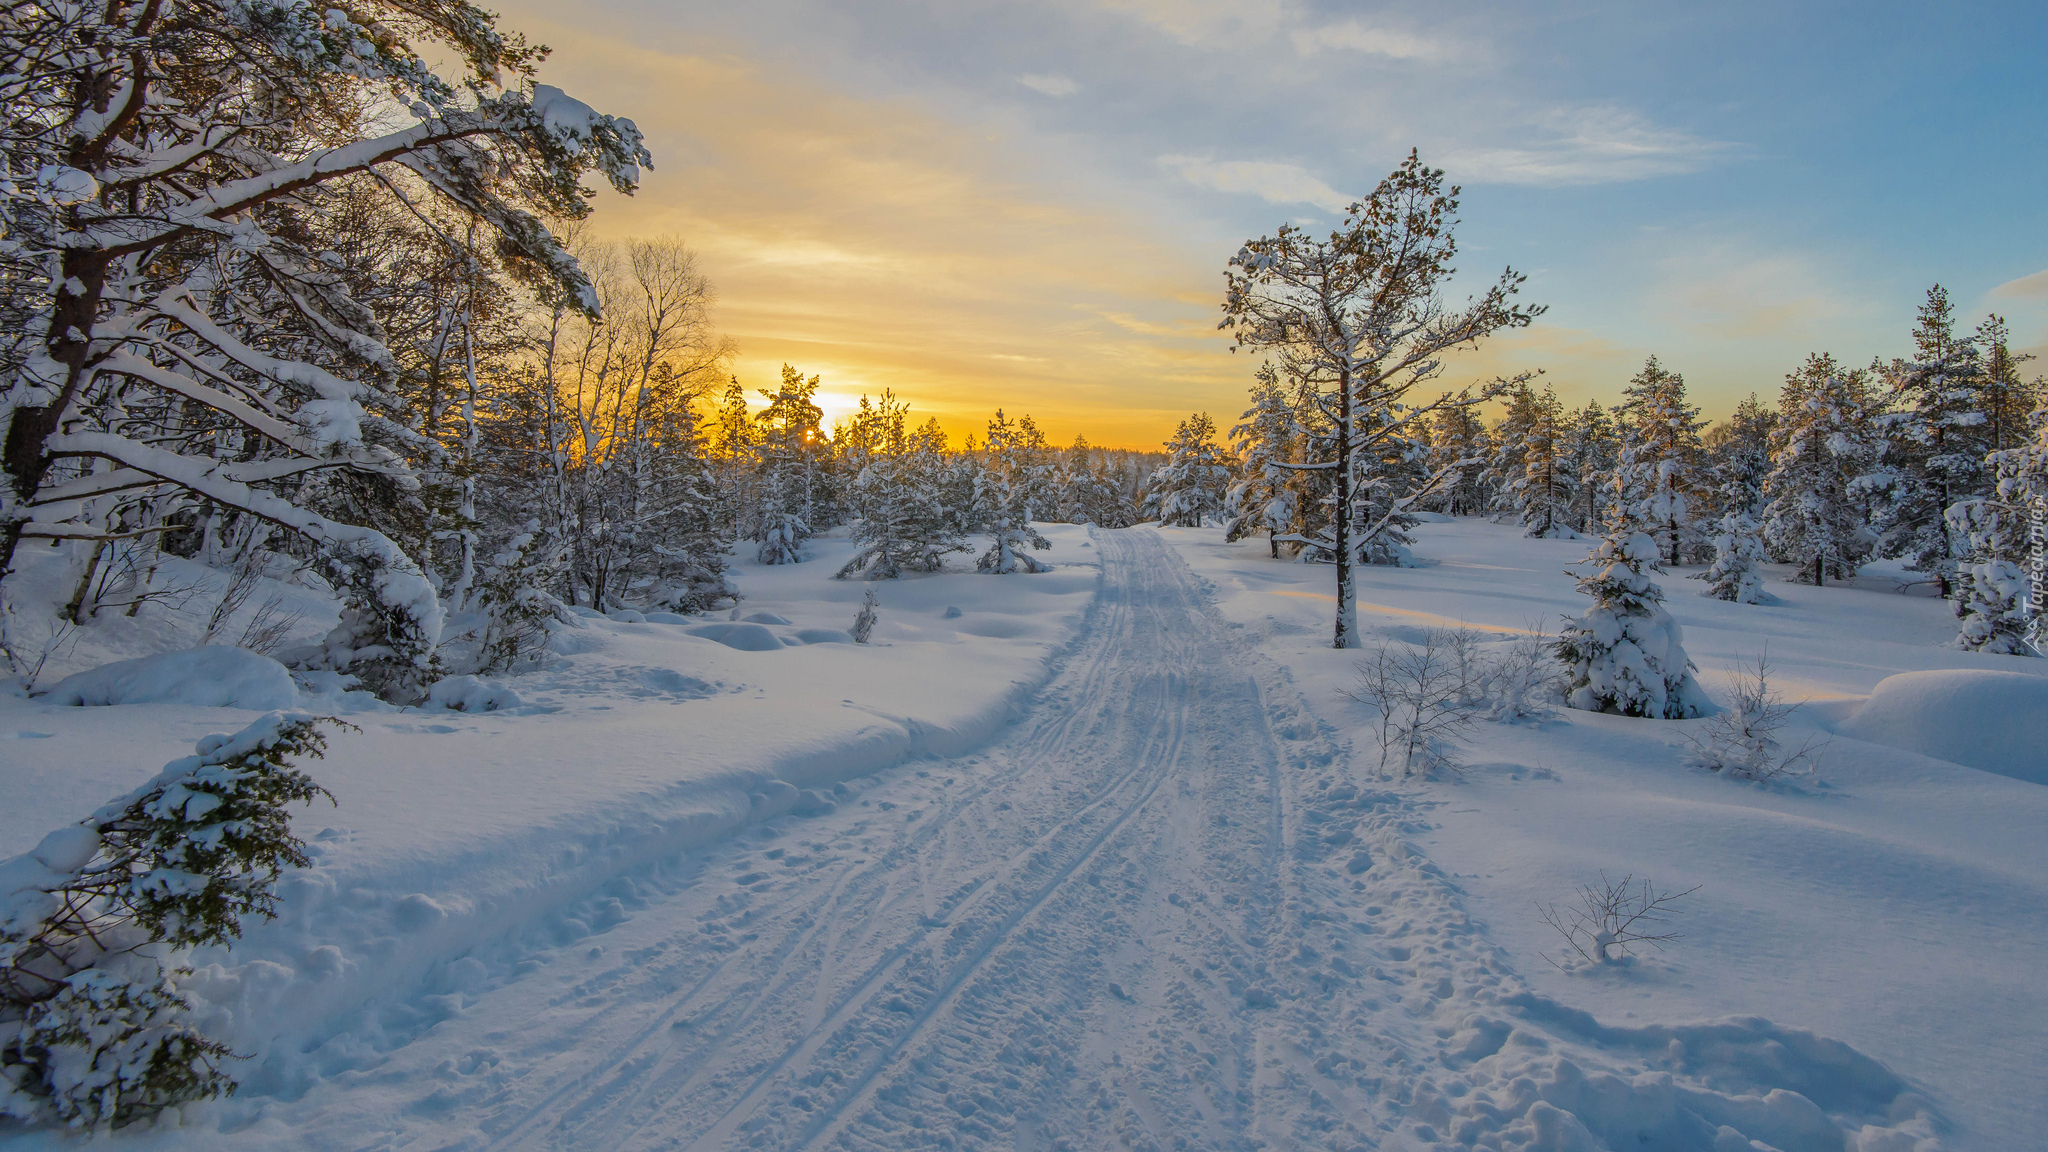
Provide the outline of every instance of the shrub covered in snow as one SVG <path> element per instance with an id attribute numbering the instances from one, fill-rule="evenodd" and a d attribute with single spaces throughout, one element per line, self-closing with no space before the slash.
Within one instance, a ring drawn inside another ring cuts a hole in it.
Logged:
<path id="1" fill-rule="evenodd" d="M 1761 654 L 1754 663 L 1738 666 L 1733 677 L 1733 698 L 1728 707 L 1707 718 L 1700 730 L 1687 738 L 1694 752 L 1690 763 L 1738 780 L 1763 781 L 1794 773 L 1813 770 L 1824 744 L 1809 741 L 1795 750 L 1788 750 L 1777 736 L 1789 721 L 1793 708 L 1785 703 L 1769 682 L 1769 663 Z"/>
<path id="2" fill-rule="evenodd" d="M 155 779 L 79 824 L 52 832 L 33 852 L 0 865 L 0 1115 L 96 1128 L 117 1126 L 179 1103 L 234 1090 L 221 1065 L 230 1052 L 189 1025 L 190 1001 L 175 985 L 185 970 L 172 961 L 178 948 L 223 944 L 240 935 L 242 917 L 274 915 L 276 882 L 284 868 L 307 864 L 303 843 L 292 834 L 287 806 L 329 795 L 292 762 L 325 750 L 318 717 L 273 714 L 232 735 L 210 735 L 197 744 L 196 755 L 172 762 Z"/>

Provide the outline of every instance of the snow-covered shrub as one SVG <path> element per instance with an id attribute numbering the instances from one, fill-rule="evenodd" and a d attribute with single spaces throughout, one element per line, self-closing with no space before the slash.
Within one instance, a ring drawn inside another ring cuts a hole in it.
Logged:
<path id="1" fill-rule="evenodd" d="M 1680 892 L 1660 892 L 1646 879 L 1638 885 L 1630 875 L 1615 883 L 1602 872 L 1599 884 L 1581 887 L 1576 906 L 1539 905 L 1542 921 L 1558 932 L 1572 952 L 1585 964 L 1616 964 L 1632 957 L 1631 945 L 1648 944 L 1661 950 L 1664 943 L 1681 938 L 1679 933 L 1660 930 L 1670 916 L 1681 913 L 1674 902 L 1699 890 L 1699 886 Z M 1554 966 L 1566 967 L 1545 956 Z"/>
<path id="2" fill-rule="evenodd" d="M 878 617 L 878 599 L 874 590 L 870 587 L 865 594 L 862 606 L 849 632 L 856 643 L 867 644 Z"/>
<path id="3" fill-rule="evenodd" d="M 533 662 L 546 647 L 549 623 L 560 618 L 566 610 L 550 589 L 558 586 L 567 569 L 563 545 L 542 533 L 538 521 L 528 521 L 484 567 L 476 584 L 474 602 L 485 618 L 478 644 L 477 670 L 486 673 L 511 671 Z"/>
<path id="4" fill-rule="evenodd" d="M 1446 643 L 1443 634 L 1431 632 L 1420 646 L 1384 642 L 1357 664 L 1357 679 L 1345 695 L 1374 709 L 1373 734 L 1379 746 L 1381 772 L 1397 771 L 1402 776 L 1429 776 L 1439 771 L 1454 771 L 1461 766 L 1453 739 L 1469 731 L 1475 720 L 1469 710 L 1472 679 L 1456 643 Z"/>
<path id="5" fill-rule="evenodd" d="M 1788 723 L 1793 707 L 1784 703 L 1768 680 L 1769 668 L 1766 657 L 1760 655 L 1753 664 L 1738 665 L 1734 671 L 1730 706 L 1707 718 L 1699 730 L 1686 738 L 1694 753 L 1688 762 L 1734 779 L 1762 781 L 1793 773 L 1813 771 L 1824 745 L 1810 740 L 1795 751 L 1788 751 L 1776 736 Z"/>
<path id="6" fill-rule="evenodd" d="M 1709 705 L 1692 675 L 1692 666 L 1682 646 L 1682 627 L 1661 606 L 1663 594 L 1644 569 L 1657 569 L 1658 547 L 1649 534 L 1638 530 L 1633 518 L 1619 515 L 1586 560 L 1598 570 L 1579 577 L 1579 590 L 1595 599 L 1593 609 L 1566 624 L 1554 649 L 1569 670 L 1567 705 L 1573 709 L 1664 719 L 1685 719 L 1705 714 Z"/>
<path id="7" fill-rule="evenodd" d="M 287 806 L 330 795 L 292 762 L 325 751 L 319 717 L 273 714 L 235 734 L 206 736 L 193 755 L 170 763 L 155 779 L 80 823 L 51 833 L 31 853 L 0 865 L 0 1065 L 0 1114 L 26 1120 L 55 1119 L 81 1128 L 120 1125 L 175 1104 L 233 1091 L 233 1082 L 219 1067 L 229 1051 L 184 1023 L 190 1004 L 174 984 L 183 971 L 168 960 L 176 949 L 225 943 L 240 935 L 243 916 L 274 916 L 276 882 L 284 868 L 307 865 L 303 843 L 292 834 Z"/>
<path id="8" fill-rule="evenodd" d="M 768 565 L 794 564 L 802 561 L 802 543 L 812 535 L 809 526 L 798 514 L 787 512 L 771 512 L 764 515 L 759 537 L 757 557 L 760 563 Z"/>
<path id="9" fill-rule="evenodd" d="M 1954 503 L 1944 514 L 1949 532 L 1960 544 L 1953 599 L 1960 623 L 1955 645 L 1962 649 L 2014 655 L 2036 655 L 2026 636 L 2032 621 L 2032 583 L 2020 562 L 2026 551 L 2028 528 L 2023 508 L 2015 501 L 1974 499 Z"/>
<path id="10" fill-rule="evenodd" d="M 1710 582 L 1702 595 L 1723 600 L 1746 604 L 1771 603 L 1774 598 L 1763 589 L 1761 565 L 1768 561 L 1759 526 L 1744 512 L 1736 509 L 1717 521 L 1712 539 L 1716 557 L 1708 570 L 1695 577 Z"/>
<path id="11" fill-rule="evenodd" d="M 1564 685 L 1553 655 L 1554 639 L 1534 624 L 1482 658 L 1480 707 L 1486 719 L 1504 723 L 1546 719 L 1554 714 L 1554 706 L 1562 700 Z"/>

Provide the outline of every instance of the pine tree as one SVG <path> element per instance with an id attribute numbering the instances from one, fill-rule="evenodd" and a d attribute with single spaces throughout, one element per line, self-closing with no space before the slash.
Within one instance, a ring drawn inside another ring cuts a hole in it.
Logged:
<path id="1" fill-rule="evenodd" d="M 1337 603 L 1333 647 L 1352 648 L 1358 636 L 1354 563 L 1400 551 L 1402 529 L 1415 521 L 1411 513 L 1453 480 L 1457 471 L 1436 473 L 1413 485 L 1379 471 L 1390 466 L 1419 469 L 1427 454 L 1426 431 L 1441 410 L 1483 403 L 1512 385 L 1504 380 L 1422 401 L 1411 394 L 1442 374 L 1444 352 L 1532 322 L 1542 309 L 1511 304 L 1523 278 L 1510 270 L 1462 310 L 1450 308 L 1440 294 L 1452 270 L 1458 192 L 1412 154 L 1322 242 L 1291 224 L 1243 246 L 1227 269 L 1223 326 L 1232 330 L 1236 346 L 1271 349 L 1287 377 L 1318 384 L 1311 401 L 1328 427 L 1327 452 L 1297 466 L 1304 470 L 1329 470 L 1335 478 L 1328 534 L 1309 541 L 1336 564 Z"/>
<path id="2" fill-rule="evenodd" d="M 1699 409 L 1687 403 L 1682 376 L 1663 368 L 1653 355 L 1624 389 L 1625 401 L 1619 410 L 1626 427 L 1617 472 L 1622 496 L 1643 528 L 1657 539 L 1670 565 L 1680 564 L 1688 550 L 1696 550 L 1698 535 L 1692 524 L 1699 486 L 1699 466 L 1704 449 L 1698 432 L 1706 423 L 1697 419 Z"/>
<path id="3" fill-rule="evenodd" d="M 390 304 L 389 266 L 354 251 L 355 221 L 417 218 L 446 252 L 435 268 L 512 266 L 541 293 L 593 314 L 599 307 L 587 277 L 541 221 L 587 215 L 586 173 L 630 193 L 649 158 L 637 130 L 533 79 L 542 52 L 498 31 L 493 16 L 461 0 L 423 5 L 371 0 L 347 8 L 192 0 L 170 7 L 152 3 L 15 7 L 0 19 L 0 72 L 10 76 L 0 137 L 11 177 L 0 186 L 7 331 L 27 337 L 6 366 L 0 523 L 0 594 L 6 593 L 21 540 L 156 540 L 187 522 L 224 513 L 286 529 L 352 600 L 326 650 L 345 662 L 383 661 L 392 690 L 404 695 L 429 673 L 444 614 L 421 558 L 436 528 L 473 560 L 467 524 L 429 526 L 419 471 L 461 489 L 464 475 L 434 457 L 449 445 L 418 429 L 426 413 L 407 412 L 402 366 L 369 299 Z M 441 335 L 470 334 L 475 309 L 442 294 Z M 461 75 L 443 78 L 429 60 L 446 59 Z"/>
<path id="4" fill-rule="evenodd" d="M 1659 547 L 1630 509 L 1640 505 L 1624 491 L 1615 491 L 1605 536 L 1584 561 L 1598 568 L 1578 578 L 1579 591 L 1594 598 L 1594 608 L 1564 625 L 1555 649 L 1568 668 L 1567 704 L 1574 709 L 1650 718 L 1683 719 L 1704 715 L 1709 705 L 1692 674 L 1693 668 L 1683 648 L 1681 627 L 1662 606 L 1663 594 L 1647 573 L 1659 569 Z"/>
<path id="5" fill-rule="evenodd" d="M 1293 483 L 1300 474 L 1280 465 L 1299 461 L 1301 436 L 1293 408 L 1280 383 L 1276 370 L 1264 365 L 1252 394 L 1252 404 L 1229 434 L 1238 457 L 1236 477 L 1225 497 L 1224 510 L 1228 517 L 1225 539 L 1232 542 L 1266 532 L 1271 556 L 1279 557 L 1280 537 L 1294 531 L 1297 505 Z"/>
<path id="6" fill-rule="evenodd" d="M 2044 608 L 2039 580 L 2048 572 L 2048 404 L 2032 413 L 2033 440 L 1989 455 L 1986 462 L 1994 471 L 1997 485 L 1987 499 L 1960 502 L 1949 511 L 1950 528 L 1965 543 L 1956 598 L 1961 617 L 1957 645 L 1967 649 L 2031 656 L 2043 656 L 2048 636 L 2043 633 Z"/>
<path id="7" fill-rule="evenodd" d="M 1526 382 L 1506 392 L 1506 410 L 1491 432 L 1492 454 L 1480 479 L 1487 496 L 1486 511 L 1498 522 L 1520 522 L 1521 505 L 1518 494 L 1526 473 L 1529 440 L 1539 419 L 1540 397 Z"/>
<path id="8" fill-rule="evenodd" d="M 1172 438 L 1164 443 L 1169 455 L 1165 464 L 1152 476 L 1145 502 L 1144 515 L 1167 526 L 1200 527 L 1222 512 L 1230 480 L 1230 470 L 1214 439 L 1216 429 L 1213 419 L 1205 413 L 1197 413 L 1180 422 Z"/>
<path id="9" fill-rule="evenodd" d="M 976 480 L 974 506 L 983 531 L 992 537 L 990 546 L 977 562 L 977 570 L 986 574 L 1035 573 L 1047 570 L 1045 565 L 1030 555 L 1028 549 L 1048 549 L 1052 546 L 1030 523 L 1031 445 L 1029 438 L 1020 434 L 1019 424 L 1009 421 L 1000 409 L 988 425 L 986 446 Z"/>
<path id="10" fill-rule="evenodd" d="M 1542 394 L 1531 398 L 1528 423 L 1520 441 L 1523 474 L 1512 482 L 1512 498 L 1519 520 L 1530 538 L 1574 537 L 1567 520 L 1574 496 L 1575 481 L 1564 453 L 1564 411 L 1552 388 L 1546 387 Z"/>
<path id="11" fill-rule="evenodd" d="M 2024 381 L 2020 369 L 2021 365 L 2036 358 L 2030 354 L 2015 353 L 2009 346 L 2009 335 L 2004 317 L 1993 314 L 1979 325 L 1973 341 L 1983 357 L 1979 409 L 1986 418 L 1981 433 L 1988 452 L 2001 452 L 2021 448 L 2029 441 L 2031 427 L 2030 416 L 2048 397 L 2041 378 Z"/>
<path id="12" fill-rule="evenodd" d="M 1488 507 L 1485 471 L 1495 449 L 1491 434 L 1472 408 L 1456 407 L 1438 413 L 1429 430 L 1429 449 L 1428 470 L 1432 473 L 1455 472 L 1457 478 L 1445 486 L 1435 509 L 1456 516 L 1482 515 Z"/>
<path id="13" fill-rule="evenodd" d="M 1697 577 L 1710 583 L 1703 595 L 1723 600 L 1747 604 L 1769 603 L 1772 599 L 1762 586 L 1762 565 L 1768 560 L 1758 523 L 1746 512 L 1738 508 L 1728 511 L 1716 524 L 1712 539 L 1715 555 L 1711 566 Z"/>
<path id="14" fill-rule="evenodd" d="M 1706 434 L 1707 470 L 1714 487 L 1714 496 L 1722 515 L 1735 511 L 1754 518 L 1763 504 L 1763 485 L 1771 470 L 1770 458 L 1772 437 L 1778 422 L 1779 414 L 1752 394 L 1740 403 L 1728 420 L 1712 426 Z"/>
<path id="15" fill-rule="evenodd" d="M 1564 457 L 1578 483 L 1578 495 L 1573 504 L 1570 524 L 1576 530 L 1587 532 L 1596 530 L 1600 522 L 1600 494 L 1611 488 L 1619 456 L 1619 438 L 1612 420 L 1597 400 L 1589 400 L 1585 406 L 1573 415 L 1567 436 Z"/>
<path id="16" fill-rule="evenodd" d="M 774 393 L 762 392 L 770 404 L 754 418 L 760 433 L 762 480 L 762 507 L 757 534 L 759 562 L 771 565 L 797 563 L 803 559 L 803 545 L 818 526 L 819 458 L 829 448 L 819 426 L 823 413 L 813 400 L 820 381 L 815 375 L 806 380 L 795 368 L 784 364 L 780 389 Z"/>
<path id="17" fill-rule="evenodd" d="M 848 490 L 851 504 L 859 516 L 853 531 L 855 553 L 836 575 L 841 579 L 857 574 L 869 579 L 896 579 L 904 571 L 937 571 L 945 554 L 966 549 L 964 541 L 950 529 L 938 482 L 943 465 L 944 439 L 933 424 L 918 432 L 907 431 L 907 406 L 886 390 L 873 405 L 863 395 L 859 413 L 835 440 L 844 454 L 856 457 Z"/>
<path id="18" fill-rule="evenodd" d="M 1864 482 L 1881 497 L 1877 527 L 1880 555 L 1907 558 L 1911 568 L 1934 577 L 1944 598 L 1951 593 L 1961 543 L 1949 533 L 1944 513 L 1955 502 L 1989 494 L 1990 479 L 1984 465 L 1988 419 L 1980 407 L 1986 380 L 1980 351 L 1972 338 L 1958 338 L 1953 331 L 1953 310 L 1945 291 L 1938 284 L 1929 291 L 1914 331 L 1916 359 L 1894 362 L 1886 372 L 1891 384 L 1891 409 L 1878 422 L 1887 442 L 1883 461 Z"/>
<path id="19" fill-rule="evenodd" d="M 1812 355 L 1800 371 L 1788 374 L 1780 405 L 1780 418 L 1772 437 L 1771 470 L 1764 482 L 1763 528 L 1769 550 L 1779 559 L 1800 565 L 1792 578 L 1820 585 L 1827 579 L 1843 580 L 1852 577 L 1870 550 L 1871 533 L 1866 528 L 1855 482 L 1882 449 L 1870 428 L 1867 377 L 1861 370 L 1843 370 L 1829 355 Z"/>

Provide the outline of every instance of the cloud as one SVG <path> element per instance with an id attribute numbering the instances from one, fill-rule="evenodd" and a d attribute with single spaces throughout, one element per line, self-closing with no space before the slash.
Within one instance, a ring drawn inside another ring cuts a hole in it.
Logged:
<path id="1" fill-rule="evenodd" d="M 2048 270 L 2044 270 L 2000 284 L 1991 290 L 1990 295 L 1995 298 L 2012 299 L 2037 299 L 2048 298 Z"/>
<path id="2" fill-rule="evenodd" d="M 1403 60 L 1435 61 L 1449 58 L 1456 53 L 1449 43 L 1396 30 L 1369 26 L 1354 21 L 1294 32 L 1292 38 L 1297 52 L 1304 56 L 1317 55 L 1326 50 L 1348 50 Z"/>
<path id="3" fill-rule="evenodd" d="M 1556 110 L 1525 130 L 1531 138 L 1510 146 L 1453 149 L 1443 164 L 1460 182 L 1555 186 L 1570 186 L 1627 181 L 1695 172 L 1739 153 L 1735 145 L 1653 125 L 1639 114 L 1609 104 Z"/>
<path id="4" fill-rule="evenodd" d="M 1222 192 L 1254 194 L 1273 204 L 1310 204 L 1335 213 L 1343 213 L 1355 199 L 1340 193 L 1301 167 L 1288 163 L 1253 161 L 1221 161 L 1189 156 L 1168 155 L 1158 158 L 1161 164 L 1173 169 L 1191 183 Z"/>
<path id="5" fill-rule="evenodd" d="M 1131 14 L 1161 30 L 1183 45 L 1212 49 L 1233 49 L 1250 40 L 1262 40 L 1285 22 L 1284 0 L 1101 0 L 1104 8 Z"/>
<path id="6" fill-rule="evenodd" d="M 590 229 L 601 238 L 674 233 L 696 248 L 720 292 L 716 324 L 740 345 L 735 370 L 748 389 L 771 385 L 784 361 L 821 377 L 835 416 L 861 394 L 889 387 L 912 404 L 917 421 L 934 415 L 956 436 L 979 428 L 995 408 L 1028 412 L 1057 440 L 1082 432 L 1098 445 L 1154 445 L 1191 404 L 1223 409 L 1239 398 L 1250 370 L 1206 321 L 1215 306 L 1207 293 L 1185 299 L 1189 284 L 1210 285 L 1222 258 L 1186 250 L 1183 237 L 1140 206 L 1076 195 L 985 125 L 963 126 L 906 101 L 851 95 L 702 37 L 668 51 L 624 20 L 567 22 L 535 11 L 516 22 L 557 49 L 544 75 L 600 108 L 635 115 L 657 157 L 637 197 L 600 191 Z M 1094 313 L 1131 315 L 1141 327 L 1117 328 Z"/>
<path id="7" fill-rule="evenodd" d="M 1025 86 L 1048 96 L 1057 97 L 1068 96 L 1079 90 L 1080 85 L 1070 78 L 1059 74 L 1043 74 L 1027 73 L 1018 77 L 1018 82 Z"/>

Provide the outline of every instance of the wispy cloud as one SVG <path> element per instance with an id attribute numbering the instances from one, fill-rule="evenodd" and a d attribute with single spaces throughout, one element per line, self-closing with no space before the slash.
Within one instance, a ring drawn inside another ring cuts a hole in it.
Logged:
<path id="1" fill-rule="evenodd" d="M 1655 125 L 1637 113 L 1610 104 L 1556 110 L 1526 128 L 1527 138 L 1511 145 L 1454 150 L 1444 163 L 1461 182 L 1567 186 L 1629 181 L 1695 172 L 1740 153 L 1738 146 Z"/>
<path id="2" fill-rule="evenodd" d="M 1059 74 L 1047 74 L 1027 73 L 1018 77 L 1018 82 L 1026 87 L 1052 97 L 1064 97 L 1079 91 L 1080 85 L 1069 77 Z"/>
<path id="3" fill-rule="evenodd" d="M 1995 298 L 2012 299 L 2037 299 L 2048 298 L 2048 269 L 2002 283 L 1991 290 L 1990 295 Z"/>
<path id="4" fill-rule="evenodd" d="M 1456 54 L 1455 47 L 1448 42 L 1393 29 L 1372 26 L 1352 21 L 1293 32 L 1292 39 L 1297 52 L 1304 56 L 1313 56 L 1329 50 L 1352 51 L 1402 60 L 1436 61 L 1447 59 Z"/>
<path id="5" fill-rule="evenodd" d="M 1333 212 L 1344 212 L 1355 198 L 1344 195 L 1301 167 L 1289 163 L 1257 161 L 1221 161 L 1191 156 L 1169 155 L 1160 157 L 1160 163 L 1174 170 L 1191 183 L 1222 192 L 1254 194 L 1273 204 L 1309 204 Z"/>

